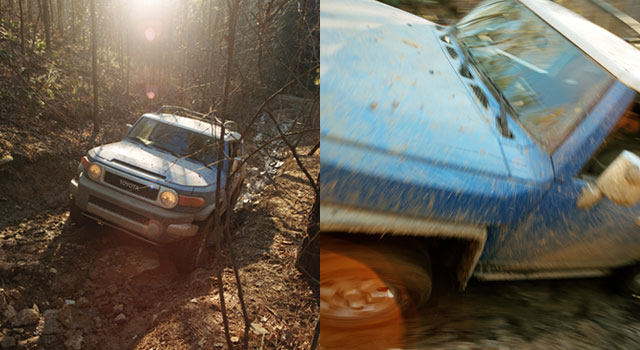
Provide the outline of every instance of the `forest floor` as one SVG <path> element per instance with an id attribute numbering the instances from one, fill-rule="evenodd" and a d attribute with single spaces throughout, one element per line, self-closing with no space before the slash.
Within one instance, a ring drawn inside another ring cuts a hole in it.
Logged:
<path id="1" fill-rule="evenodd" d="M 218 291 L 215 253 L 206 251 L 204 265 L 187 276 L 180 275 L 162 250 L 140 242 L 116 230 L 98 224 L 78 227 L 68 222 L 69 182 L 89 145 L 90 123 L 56 119 L 47 114 L 29 115 L 31 108 L 23 108 L 6 93 L 0 100 L 0 249 L 0 349 L 220 349 L 227 348 Z M 250 159 L 244 188 L 234 212 L 231 237 L 244 295 L 250 326 L 248 341 L 250 348 L 274 348 L 301 349 L 310 347 L 318 315 L 317 290 L 295 267 L 297 250 L 305 234 L 308 213 L 313 203 L 314 193 L 286 146 L 277 142 Z M 222 256 L 224 293 L 233 348 L 241 348 L 244 338 L 244 325 L 233 271 L 226 252 Z M 99 143 L 108 143 L 122 138 L 126 131 L 125 123 L 136 121 L 134 111 L 145 108 L 143 104 L 130 99 L 119 108 L 127 111 L 106 111 Z M 306 155 L 318 141 L 318 133 L 307 133 L 297 147 L 301 160 L 313 177 L 317 179 L 319 168 L 319 149 L 311 156 Z M 246 143 L 250 153 L 262 139 L 271 138 L 263 119 L 256 125 Z M 287 127 L 297 122 L 286 117 L 286 109 L 283 114 L 274 113 Z M 9 86 L 0 87 L 6 92 L 15 87 Z"/>
<path id="2" fill-rule="evenodd" d="M 77 142 L 87 136 L 75 130 L 39 125 L 32 134 L 28 129 L 1 128 L 0 142 L 16 145 L 12 150 L 14 161 L 0 168 L 0 347 L 7 349 L 214 349 L 226 347 L 213 252 L 207 252 L 204 266 L 187 276 L 180 276 L 163 252 L 108 227 L 96 224 L 78 228 L 68 223 L 68 184 L 80 155 L 70 150 L 82 148 Z M 303 237 L 307 215 L 313 201 L 313 192 L 289 151 L 282 151 L 272 159 L 257 158 L 250 163 L 247 185 L 236 208 L 232 228 L 232 243 L 240 275 L 251 328 L 249 335 L 249 348 L 309 348 L 317 319 L 317 292 L 295 267 L 297 249 Z M 244 339 L 244 324 L 232 268 L 224 257 L 223 281 L 231 338 L 237 348 Z M 314 144 L 311 140 L 309 145 L 299 147 L 303 163 L 316 178 L 319 169 L 318 152 L 311 156 L 304 156 Z M 270 172 L 260 169 L 265 162 L 272 165 Z"/>

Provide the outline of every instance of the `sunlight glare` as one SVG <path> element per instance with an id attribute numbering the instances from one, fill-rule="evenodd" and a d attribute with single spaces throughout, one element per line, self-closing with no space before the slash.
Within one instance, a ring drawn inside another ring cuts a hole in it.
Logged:
<path id="1" fill-rule="evenodd" d="M 128 8 L 131 15 L 131 19 L 134 23 L 138 23 L 148 21 L 160 21 L 167 20 L 175 10 L 178 4 L 177 0 L 133 0 Z"/>
<path id="2" fill-rule="evenodd" d="M 144 34 L 146 39 L 149 41 L 153 41 L 156 37 L 156 30 L 152 27 L 147 27 Z"/>

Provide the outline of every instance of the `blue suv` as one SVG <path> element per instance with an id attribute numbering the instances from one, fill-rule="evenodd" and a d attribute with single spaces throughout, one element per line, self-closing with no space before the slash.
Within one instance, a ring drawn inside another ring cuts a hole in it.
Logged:
<path id="1" fill-rule="evenodd" d="M 486 0 L 455 25 L 442 26 L 372 0 L 323 0 L 321 6 L 321 245 L 320 308 L 323 327 L 357 327 L 373 323 L 394 323 L 400 313 L 410 311 L 429 300 L 434 273 L 447 276 L 463 289 L 470 277 L 491 280 L 600 276 L 623 270 L 629 291 L 640 295 L 640 111 L 640 52 L 625 41 L 555 3 L 545 0 Z"/>
<path id="2" fill-rule="evenodd" d="M 232 209 L 242 188 L 245 166 L 243 161 L 244 149 L 240 134 L 234 130 L 234 122 L 225 122 L 223 159 L 218 159 L 222 122 L 212 115 L 205 115 L 182 108 L 165 106 L 155 113 L 146 113 L 132 125 L 122 141 L 93 148 L 82 158 L 77 174 L 70 182 L 71 203 L 70 208 L 70 218 L 73 222 L 82 223 L 92 219 L 115 227 L 151 244 L 170 246 L 178 269 L 185 272 L 193 270 L 198 263 L 203 249 L 213 224 L 215 210 Z M 221 165 L 222 169 L 220 203 L 216 206 L 215 199 L 217 169 Z M 227 208 L 225 191 L 228 187 L 230 200 Z"/>

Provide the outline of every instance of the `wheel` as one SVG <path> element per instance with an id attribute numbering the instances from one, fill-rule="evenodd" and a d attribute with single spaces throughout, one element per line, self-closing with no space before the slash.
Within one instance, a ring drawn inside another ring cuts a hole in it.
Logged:
<path id="1" fill-rule="evenodd" d="M 432 282 L 429 255 L 425 252 L 414 250 L 415 244 L 391 244 L 383 240 L 358 240 L 344 239 L 324 234 L 320 239 L 320 302 L 321 328 L 321 341 L 325 346 L 330 346 L 331 339 L 336 339 L 334 329 L 346 330 L 350 333 L 355 330 L 372 329 L 371 336 L 382 339 L 392 347 L 401 342 L 405 334 L 405 325 L 428 302 L 431 292 Z"/>
<path id="2" fill-rule="evenodd" d="M 198 267 L 206 244 L 206 239 L 207 235 L 212 228 L 214 219 L 214 215 L 212 214 L 204 221 L 200 225 L 198 232 L 193 236 L 174 243 L 170 246 L 170 250 L 173 257 L 174 264 L 179 273 L 184 274 L 190 273 Z"/>
<path id="3" fill-rule="evenodd" d="M 233 208 L 239 197 L 244 181 L 243 179 L 242 181 L 236 189 L 230 198 L 229 206 L 231 209 L 231 215 L 233 215 Z M 216 243 L 216 239 L 211 231 L 206 240 L 206 245 L 210 248 L 215 247 Z M 227 218 L 227 208 L 221 213 L 221 221 L 225 226 Z M 225 242 L 227 237 L 223 234 L 221 238 L 221 242 Z M 215 212 L 210 215 L 215 215 Z"/>
<path id="4" fill-rule="evenodd" d="M 69 222 L 78 226 L 85 226 L 85 225 L 93 223 L 93 220 L 83 215 L 80 209 L 75 203 L 74 199 L 72 198 L 69 203 Z"/>
<path id="5" fill-rule="evenodd" d="M 621 284 L 620 286 L 623 294 L 627 296 L 640 297 L 640 265 L 636 265 L 625 270 L 622 275 Z"/>

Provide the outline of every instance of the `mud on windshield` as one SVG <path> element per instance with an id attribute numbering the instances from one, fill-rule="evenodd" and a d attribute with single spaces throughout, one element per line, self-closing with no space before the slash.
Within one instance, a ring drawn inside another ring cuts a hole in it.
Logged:
<path id="1" fill-rule="evenodd" d="M 454 30 L 455 37 L 460 41 L 476 66 L 501 92 L 516 113 L 515 119 L 550 153 L 561 143 L 599 98 L 613 82 L 613 77 L 573 44 L 523 5 L 510 1 L 499 0 L 487 3 L 473 10 L 457 24 Z"/>

